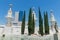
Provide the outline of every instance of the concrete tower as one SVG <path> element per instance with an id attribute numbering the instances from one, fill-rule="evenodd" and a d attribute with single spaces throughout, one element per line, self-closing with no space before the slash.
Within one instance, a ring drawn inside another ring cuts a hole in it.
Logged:
<path id="1" fill-rule="evenodd" d="M 15 12 L 15 15 L 13 23 L 14 26 L 18 26 L 18 24 L 19 12 Z"/>
<path id="2" fill-rule="evenodd" d="M 35 8 L 33 6 L 32 11 L 32 18 L 34 14 L 34 16 L 35 24 L 36 24 L 37 18 L 36 17 Z M 35 29 L 35 34 L 38 34 L 36 27 Z M 36 26 L 36 25 L 35 25 L 35 26 Z"/>
<path id="3" fill-rule="evenodd" d="M 51 29 L 54 30 L 55 23 L 56 21 L 53 14 L 53 13 L 52 9 L 50 13 L 51 13 L 51 17 L 50 15 L 51 19 L 50 18 L 51 25 Z"/>
<path id="4" fill-rule="evenodd" d="M 36 22 L 37 18 L 36 20 L 36 14 L 34 10 L 34 6 L 32 9 L 33 10 L 32 13 L 32 17 L 34 13 L 34 18 Z"/>
<path id="5" fill-rule="evenodd" d="M 15 12 L 15 22 L 19 23 L 18 22 L 19 14 L 19 12 Z"/>
<path id="6" fill-rule="evenodd" d="M 13 4 L 9 4 L 10 8 L 8 11 L 8 15 L 6 16 L 7 22 L 6 26 L 11 27 L 12 25 L 12 7 L 11 9 L 12 5 Z"/>

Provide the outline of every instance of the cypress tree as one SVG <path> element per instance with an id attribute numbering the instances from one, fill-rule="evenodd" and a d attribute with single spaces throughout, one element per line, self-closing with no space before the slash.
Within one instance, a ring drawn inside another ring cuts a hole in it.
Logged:
<path id="1" fill-rule="evenodd" d="M 32 33 L 32 8 L 30 8 L 29 13 L 28 25 L 28 35 L 31 35 Z"/>
<path id="2" fill-rule="evenodd" d="M 46 15 L 44 11 L 44 21 L 45 33 L 46 35 Z"/>
<path id="3" fill-rule="evenodd" d="M 47 29 L 49 35 L 49 26 L 48 17 L 48 13 L 46 12 L 47 24 Z"/>
<path id="4" fill-rule="evenodd" d="M 34 14 L 33 15 L 32 26 L 32 34 L 34 34 L 35 30 L 35 25 Z"/>
<path id="5" fill-rule="evenodd" d="M 49 34 L 49 26 L 48 19 L 48 15 L 46 11 L 44 14 L 44 22 L 45 30 L 45 34 Z"/>
<path id="6" fill-rule="evenodd" d="M 40 10 L 40 7 L 39 10 L 39 35 L 40 33 L 43 37 L 43 22 Z"/>
<path id="7" fill-rule="evenodd" d="M 22 21 L 21 33 L 22 34 L 24 34 L 25 28 L 25 12 L 24 10 L 24 15 Z"/>

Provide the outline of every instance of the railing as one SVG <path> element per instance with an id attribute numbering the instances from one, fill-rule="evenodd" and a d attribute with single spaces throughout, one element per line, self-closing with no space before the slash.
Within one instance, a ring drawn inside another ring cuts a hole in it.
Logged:
<path id="1" fill-rule="evenodd" d="M 21 39 L 24 40 L 54 40 L 54 39 L 53 35 L 49 35 L 45 36 L 41 37 L 43 36 L 21 36 Z"/>
<path id="2" fill-rule="evenodd" d="M 8 35 L 4 37 L 2 36 L 0 36 L 0 40 L 57 40 L 58 37 L 58 40 L 60 40 L 59 36 L 60 37 L 59 33 L 57 37 L 55 33 L 55 35 L 51 35 L 39 36 L 34 36 L 22 35 Z"/>

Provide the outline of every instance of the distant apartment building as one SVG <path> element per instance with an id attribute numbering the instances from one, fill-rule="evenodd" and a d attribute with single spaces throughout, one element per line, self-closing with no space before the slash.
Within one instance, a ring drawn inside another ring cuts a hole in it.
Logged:
<path id="1" fill-rule="evenodd" d="M 24 11 L 19 11 L 18 23 L 19 26 L 21 26 L 22 22 L 22 16 L 23 18 Z"/>
<path id="2" fill-rule="evenodd" d="M 13 24 L 14 25 L 21 26 L 22 20 L 22 19 L 24 12 L 22 11 L 18 11 L 20 12 L 15 12 L 15 18 Z"/>
<path id="3" fill-rule="evenodd" d="M 23 18 L 24 11 L 19 11 L 19 16 L 18 21 L 21 22 L 22 20 L 22 16 Z"/>

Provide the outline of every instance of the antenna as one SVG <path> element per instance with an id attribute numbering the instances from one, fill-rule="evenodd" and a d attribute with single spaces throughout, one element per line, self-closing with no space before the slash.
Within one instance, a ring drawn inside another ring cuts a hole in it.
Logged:
<path id="1" fill-rule="evenodd" d="M 12 8 L 12 4 L 9 4 L 9 7 Z"/>
<path id="2" fill-rule="evenodd" d="M 53 13 L 53 10 L 49 11 L 52 13 Z"/>
<path id="3" fill-rule="evenodd" d="M 35 9 L 35 7 L 32 7 L 33 12 Z"/>

